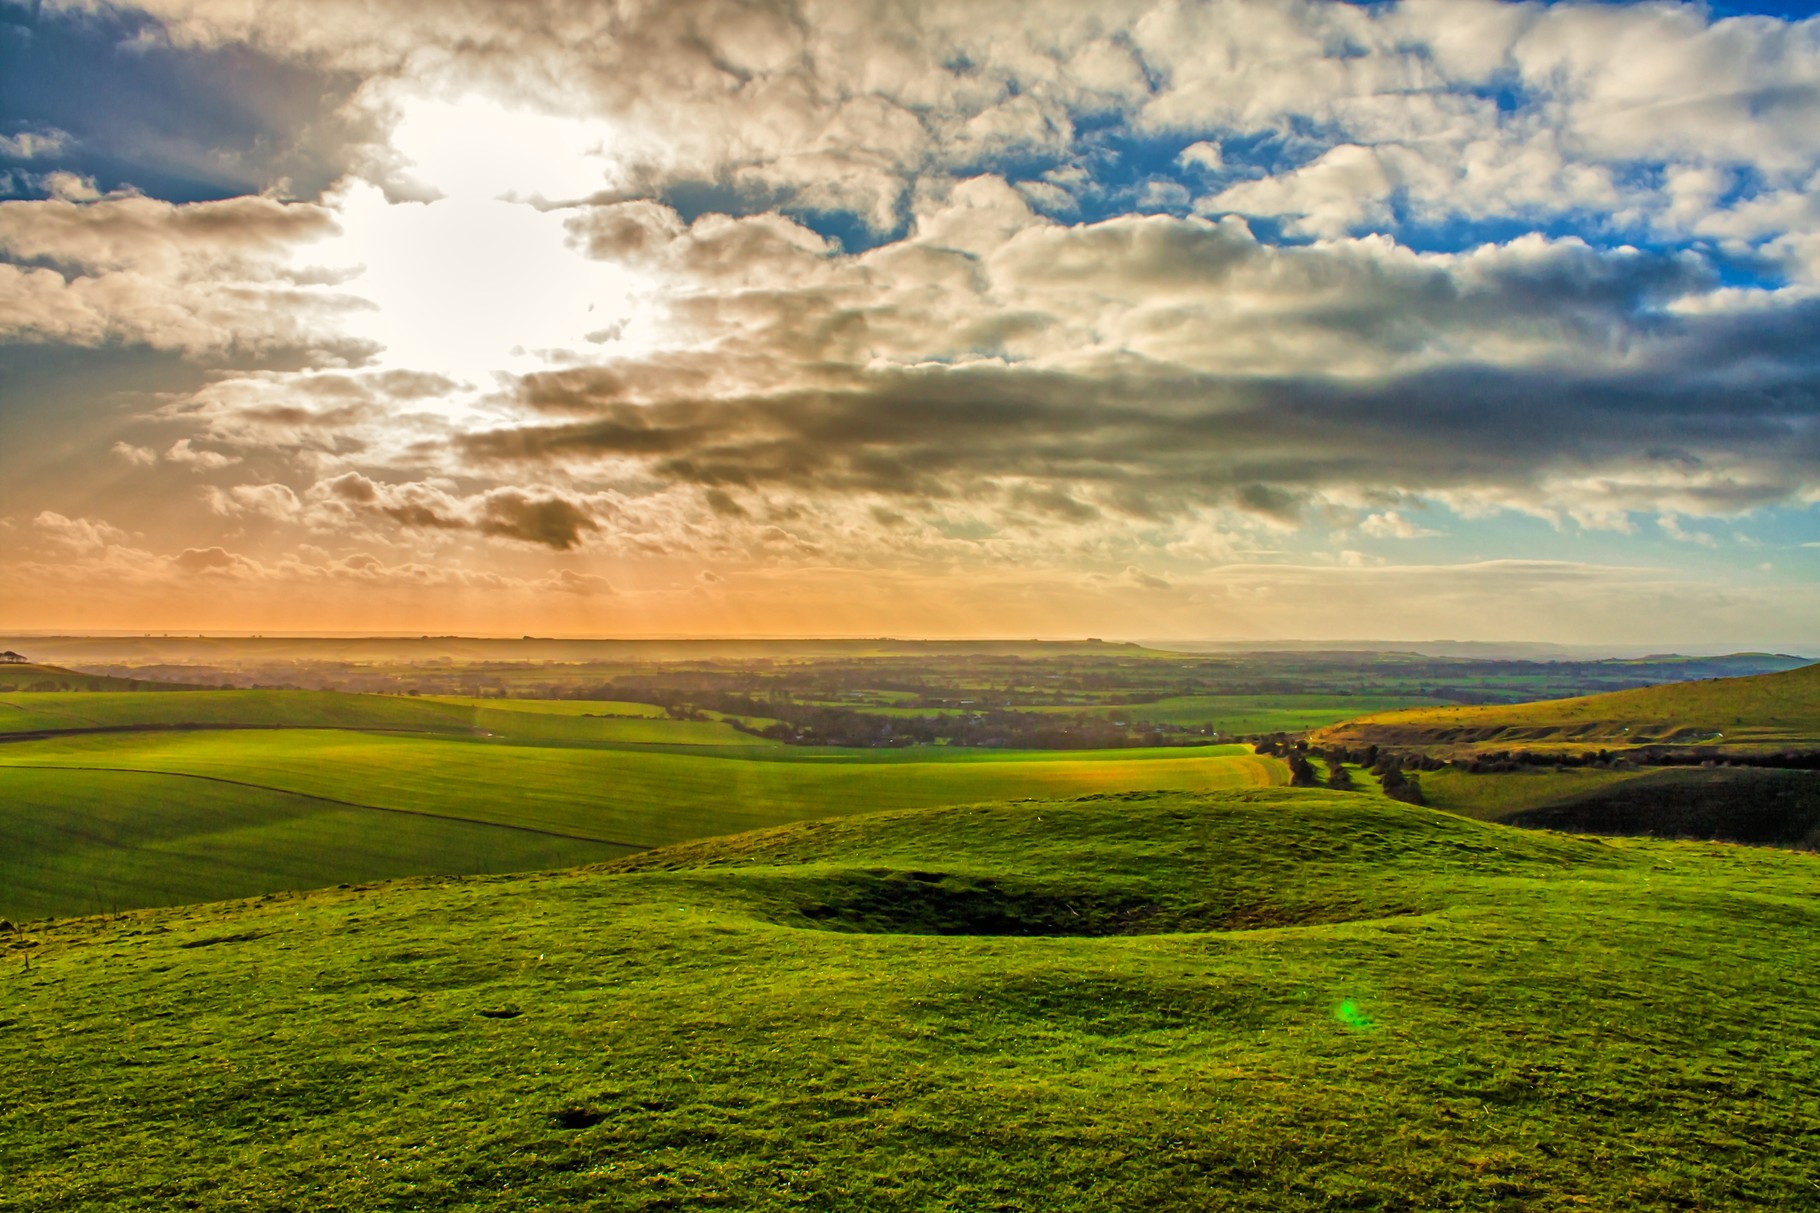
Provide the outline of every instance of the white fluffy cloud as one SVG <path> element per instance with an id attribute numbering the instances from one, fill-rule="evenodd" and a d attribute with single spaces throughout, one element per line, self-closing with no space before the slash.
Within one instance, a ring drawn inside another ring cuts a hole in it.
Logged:
<path id="1" fill-rule="evenodd" d="M 84 345 L 128 343 L 205 355 L 232 349 L 311 349 L 323 343 L 346 346 L 336 324 L 350 303 L 294 261 L 299 246 L 334 233 L 334 217 L 321 206 L 251 197 L 178 205 L 131 193 L 97 194 L 90 184 L 53 174 L 53 197 L 0 203 L 0 340 Z"/>

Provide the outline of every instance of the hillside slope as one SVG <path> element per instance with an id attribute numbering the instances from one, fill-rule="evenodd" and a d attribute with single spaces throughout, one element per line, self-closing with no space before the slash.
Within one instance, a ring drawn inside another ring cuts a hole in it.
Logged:
<path id="1" fill-rule="evenodd" d="M 603 869 L 492 879 L 428 880 L 0 931 L 0 1139 L 7 1143 L 7 1208 L 224 1209 L 1273 1210 L 1364 1208 L 1715 1210 L 1806 1207 L 1820 1178 L 1820 1056 L 1811 1043 L 1811 973 L 1820 956 L 1816 857 L 1707 845 L 1596 841 L 1513 830 L 1354 794 L 1281 790 L 1202 796 L 1165 794 L 868 815 L 657 851 Z"/>
<path id="2" fill-rule="evenodd" d="M 0 662 L 0 692 L 100 692 L 189 691 L 197 688 L 175 683 L 85 673 L 57 666 L 30 662 Z"/>
<path id="3" fill-rule="evenodd" d="M 19 918 L 201 900 L 419 873 L 484 873 L 591 862 L 630 850 L 816 817 L 1029 796 L 1070 795 L 1102 790 L 1239 788 L 1287 781 L 1284 765 L 1237 747 L 1051 752 L 952 749 L 828 750 L 759 744 L 719 723 L 523 712 L 386 697 L 283 692 L 292 720 L 312 704 L 319 718 L 356 721 L 367 728 L 217 729 L 64 735 L 0 744 L 0 915 Z M 378 708 L 404 713 L 445 710 L 451 732 L 372 731 Z M 227 703 L 242 692 L 210 692 L 177 698 Z M 477 734 L 458 724 L 468 719 L 489 726 Z"/>
<path id="4" fill-rule="evenodd" d="M 1727 748 L 1765 748 L 1820 743 L 1820 663 L 1784 672 L 1641 688 L 1592 696 L 1513 705 L 1411 709 L 1366 715 L 1322 729 L 1310 736 L 1314 744 L 1409 746 L 1610 748 L 1654 744 L 1722 744 Z"/>

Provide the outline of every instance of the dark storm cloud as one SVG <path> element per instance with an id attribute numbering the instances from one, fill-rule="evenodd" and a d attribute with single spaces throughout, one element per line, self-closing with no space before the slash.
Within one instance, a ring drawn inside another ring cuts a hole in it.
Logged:
<path id="1" fill-rule="evenodd" d="M 941 247 L 961 221 L 939 212 L 913 240 L 845 261 L 804 249 L 771 276 L 707 271 L 673 313 L 720 340 L 711 354 L 667 354 L 523 377 L 518 387 L 527 422 L 459 438 L 468 459 L 502 465 L 627 460 L 675 483 L 805 493 L 984 499 L 1073 525 L 1112 514 L 1156 520 L 1209 504 L 1288 524 L 1327 501 L 1393 505 L 1409 494 L 1446 494 L 1546 512 L 1667 509 L 1726 514 L 1799 498 L 1815 486 L 1820 300 L 1788 292 L 1712 307 L 1718 274 L 1704 256 L 1528 237 L 1458 255 L 1423 255 L 1379 239 L 1272 248 L 1240 221 L 1132 217 L 1072 227 L 1036 222 L 1002 183 L 969 182 L 961 205 L 1009 229 L 980 256 Z M 640 242 L 641 253 L 690 262 L 695 229 L 641 210 L 637 230 L 660 232 L 668 250 Z M 965 357 L 1005 314 L 1032 318 L 997 358 Z"/>
<path id="2" fill-rule="evenodd" d="M 1654 373 L 1580 376 L 1554 369 L 1454 368 L 1351 384 L 1310 377 L 1235 378 L 1144 368 L 1091 376 L 999 366 L 903 369 L 862 373 L 845 389 L 607 406 L 607 420 L 495 430 L 458 440 L 468 458 L 523 466 L 606 457 L 639 460 L 660 477 L 710 488 L 778 488 L 808 494 L 866 493 L 938 499 L 977 493 L 990 483 L 1041 483 L 1015 489 L 1009 503 L 1078 522 L 1130 501 L 1133 514 L 1217 505 L 1291 521 L 1324 492 L 1429 493 L 1477 489 L 1519 493 L 1551 477 L 1602 476 L 1621 494 L 1628 479 L 1638 498 L 1661 492 L 1721 514 L 1788 500 L 1813 484 L 1820 461 L 1820 364 L 1812 345 L 1797 365 L 1790 333 L 1814 322 L 1811 308 L 1757 327 L 1759 350 L 1734 333 L 1725 362 L 1699 368 L 1704 323 L 1688 323 L 1689 348 Z M 539 384 L 575 400 L 579 384 L 548 375 Z"/>
<path id="3" fill-rule="evenodd" d="M 417 482 L 394 484 L 377 482 L 355 471 L 318 483 L 308 494 L 315 506 L 311 521 L 324 529 L 336 529 L 344 519 L 363 515 L 384 517 L 406 528 L 435 531 L 464 531 L 557 550 L 572 550 L 602 526 L 599 517 L 587 504 L 548 491 L 503 487 L 464 497 L 442 485 Z"/>
<path id="4" fill-rule="evenodd" d="M 475 528 L 483 534 L 563 550 L 576 548 L 587 533 L 598 529 L 599 524 L 584 507 L 558 497 L 535 498 L 524 492 L 509 489 L 493 491 L 484 497 L 474 521 Z"/>

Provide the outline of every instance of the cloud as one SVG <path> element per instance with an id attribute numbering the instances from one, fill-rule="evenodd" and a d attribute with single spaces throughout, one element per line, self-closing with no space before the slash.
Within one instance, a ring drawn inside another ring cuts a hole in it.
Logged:
<path id="1" fill-rule="evenodd" d="M 159 551 L 232 550 L 272 571 L 298 537 L 366 554 L 331 575 L 437 585 L 464 546 L 517 594 L 546 575 L 525 565 L 553 551 L 742 568 L 897 567 L 1097 570 L 1106 588 L 1157 576 L 1187 593 L 1193 570 L 1265 550 L 1313 562 L 1305 527 L 1385 539 L 1441 538 L 1415 521 L 1430 501 L 1459 515 L 1461 541 L 1495 511 L 1700 543 L 1699 520 L 1812 502 L 1820 492 L 1820 207 L 1820 22 L 1717 18 L 1701 7 L 1416 0 L 1370 5 L 1234 0 L 894 4 L 448 5 L 419 0 L 151 0 L 144 14 L 96 6 L 57 10 L 59 38 L 86 21 L 121 59 L 123 96 L 177 95 L 195 123 L 27 117 L 5 144 L 42 197 L 0 202 L 0 342 L 104 350 L 124 344 L 187 359 L 202 385 L 147 404 L 119 461 L 142 468 L 155 456 L 209 473 L 190 535 L 160 537 Z M 197 101 L 206 83 L 236 64 L 257 79 L 225 119 Z M 159 123 L 180 132 L 136 161 L 95 159 Z M 233 188 L 201 189 L 204 129 Z M 70 535 L 123 561 L 128 544 Z"/>
<path id="2" fill-rule="evenodd" d="M 188 548 L 172 558 L 171 563 L 175 569 L 185 574 L 196 576 L 211 575 L 232 575 L 253 567 L 249 561 L 216 546 L 204 549 Z"/>
<path id="3" fill-rule="evenodd" d="M 1632 166 L 1739 166 L 1769 190 L 1812 170 L 1820 143 L 1810 119 L 1820 60 L 1810 24 L 1755 18 L 1715 20 L 1699 6 L 1506 3 L 1483 0 L 1412 0 L 1375 6 L 1251 0 L 1060 2 L 982 8 L 960 0 L 930 0 L 911 11 L 877 0 L 785 10 L 713 0 L 682 6 L 592 8 L 556 0 L 450 9 L 420 0 L 278 0 L 252 12 L 227 0 L 147 0 L 161 46 L 204 63 L 231 53 L 259 56 L 262 72 L 312 71 L 328 92 L 365 81 L 338 113 L 353 116 L 369 173 L 398 172 L 377 133 L 421 101 L 476 94 L 512 104 L 527 121 L 473 137 L 500 145 L 472 158 L 482 164 L 529 162 L 518 187 L 525 196 L 573 197 L 536 180 L 581 157 L 526 157 L 533 118 L 553 117 L 598 134 L 601 192 L 659 198 L 682 186 L 716 190 L 716 209 L 844 211 L 877 235 L 901 230 L 908 204 L 932 176 L 965 176 L 1010 157 L 1055 171 L 1097 169 L 1090 132 L 1110 125 L 1153 137 L 1179 137 L 1184 168 L 1262 176 L 1238 196 L 1254 214 L 1286 214 L 1307 231 L 1339 231 L 1391 221 L 1393 197 L 1421 217 L 1595 213 L 1623 225 L 1669 211 L 1673 202 Z M 1254 161 L 1244 150 L 1261 139 L 1290 162 Z M 282 131 L 328 127 L 292 120 Z"/>
<path id="4" fill-rule="evenodd" d="M 577 548 L 602 525 L 595 506 L 553 493 L 504 487 L 463 496 L 446 484 L 425 482 L 388 483 L 375 481 L 356 471 L 314 484 L 307 494 L 306 520 L 320 529 L 345 529 L 361 517 L 383 517 L 406 528 L 431 531 L 471 531 L 481 535 L 560 550 Z M 269 493 L 283 486 L 261 486 L 244 490 L 245 494 Z M 238 504 L 242 490 L 233 490 L 228 498 Z"/>
<path id="5" fill-rule="evenodd" d="M 123 545 L 129 541 L 127 533 L 104 521 L 85 518 L 71 518 L 53 511 L 46 510 L 39 513 L 33 520 L 34 527 L 52 541 L 65 548 L 80 553 L 94 553 L 110 547 Z"/>
<path id="6" fill-rule="evenodd" d="M 729 494 L 718 487 L 704 492 L 703 499 L 713 513 L 724 518 L 739 518 L 748 517 L 748 512 Z"/>
<path id="7" fill-rule="evenodd" d="M 1238 212 L 1253 215 L 1290 216 L 1295 220 L 1290 226 L 1291 232 L 1321 236 L 1342 236 L 1356 228 L 1382 230 L 1390 221 L 1389 197 L 1396 179 L 1375 150 L 1348 144 L 1331 149 L 1310 164 L 1278 176 L 1234 186 L 1202 202 L 1201 208 L 1211 213 Z"/>
<path id="8" fill-rule="evenodd" d="M 599 528 L 599 523 L 586 508 L 557 496 L 535 499 L 519 490 L 503 489 L 490 492 L 482 498 L 473 526 L 483 534 L 546 546 L 559 550 L 570 550 L 580 545 L 587 534 Z"/>
<path id="9" fill-rule="evenodd" d="M 563 569 L 540 582 L 534 583 L 534 587 L 586 597 L 615 594 L 614 588 L 607 579 L 596 575 L 580 573 L 570 569 Z"/>
<path id="10" fill-rule="evenodd" d="M 320 206 L 249 197 L 177 205 L 125 191 L 103 195 L 67 174 L 51 174 L 51 199 L 0 201 L 0 326 L 0 339 L 89 346 L 118 341 L 199 355 L 231 349 L 350 348 L 333 326 L 350 304 L 292 263 L 296 249 L 336 231 L 331 212 Z"/>
<path id="11" fill-rule="evenodd" d="M 1729 294 L 1706 257 L 1530 235 L 1452 253 L 1422 253 L 1377 236 L 1273 247 L 1237 218 L 1133 216 L 1069 225 L 1041 217 L 1000 178 L 976 179 L 923 199 L 907 236 L 853 256 L 781 216 L 683 218 L 652 201 L 571 207 L 567 230 L 578 252 L 660 268 L 671 344 L 522 373 L 461 418 L 440 402 L 465 390 L 449 377 L 379 370 L 241 373 L 161 411 L 231 449 L 286 449 L 303 465 L 329 469 L 300 517 L 311 528 L 348 530 L 379 518 L 420 532 L 473 533 L 566 551 L 590 543 L 655 551 L 808 553 L 1054 552 L 1227 551 L 1227 535 L 1260 525 L 1287 531 L 1328 509 L 1365 512 L 1375 537 L 1421 537 L 1422 529 L 1378 504 L 1433 498 L 1465 513 L 1512 508 L 1585 525 L 1626 527 L 1630 513 L 1733 514 L 1796 499 L 1814 487 L 1812 299 Z M 639 536 L 600 521 L 636 498 Z M 980 504 L 964 524 L 937 515 L 963 498 Z"/>
<path id="12" fill-rule="evenodd" d="M 1177 161 L 1186 166 L 1190 166 L 1206 172 L 1216 172 L 1224 166 L 1224 157 L 1219 143 L 1215 141 L 1200 140 L 1183 149 L 1177 156 Z"/>
<path id="13" fill-rule="evenodd" d="M 1396 511 L 1385 511 L 1368 515 L 1359 525 L 1359 531 L 1374 538 L 1415 539 L 1439 536 L 1442 532 L 1420 527 Z"/>
<path id="14" fill-rule="evenodd" d="M 197 470 L 217 470 L 240 462 L 239 458 L 214 451 L 195 449 L 190 438 L 177 440 L 162 456 L 169 462 L 185 464 Z"/>
<path id="15" fill-rule="evenodd" d="M 1690 531 L 1682 526 L 1679 518 L 1674 513 L 1666 513 L 1657 518 L 1658 526 L 1666 536 L 1678 542 L 1693 544 L 1706 547 L 1717 547 L 1717 541 L 1713 535 L 1699 531 Z"/>
<path id="16" fill-rule="evenodd" d="M 13 135 L 0 135 L 0 157 L 21 160 L 56 157 L 64 152 L 72 141 L 68 133 L 54 128 L 39 130 L 26 130 Z"/>
<path id="17" fill-rule="evenodd" d="M 304 504 L 290 487 L 280 483 L 235 485 L 225 490 L 211 486 L 204 491 L 204 498 L 213 512 L 224 516 L 253 515 L 280 521 L 295 521 L 304 514 Z"/>

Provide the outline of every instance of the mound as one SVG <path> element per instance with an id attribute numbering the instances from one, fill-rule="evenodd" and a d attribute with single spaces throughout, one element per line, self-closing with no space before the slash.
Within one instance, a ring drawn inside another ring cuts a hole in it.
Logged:
<path id="1" fill-rule="evenodd" d="M 669 848 L 620 861 L 621 870 L 708 868 L 726 888 L 737 887 L 748 910 L 762 920 L 796 928 L 878 934 L 1093 937 L 1255 929 L 1345 922 L 1418 913 L 1430 905 L 1397 871 L 1414 863 L 1433 873 L 1492 855 L 1515 868 L 1555 864 L 1584 844 L 1510 832 L 1359 795 L 1275 792 L 1230 793 L 1215 800 L 1168 793 L 1124 793 L 1067 801 L 866 815 Z M 1362 883 L 1344 873 L 1369 866 L 1376 878 Z"/>
<path id="2" fill-rule="evenodd" d="M 1797 1208 L 1812 1204 L 1820 1056 L 1789 1044 L 1810 1037 L 1818 858 L 1785 852 L 1523 832 L 1355 794 L 1279 791 L 1118 797 L 875 814 L 675 847 L 585 871 L 488 879 L 426 880 L 33 926 L 0 932 L 8 1208 L 600 1209 L 1136 1210 L 1396 1208 Z M 1053 934 L 1058 896 L 1103 927 L 1143 925 L 1131 907 L 1269 906 L 1282 922 L 1174 921 L 1175 932 Z M 1354 921 L 1316 922 L 1314 910 L 1339 906 Z"/>

